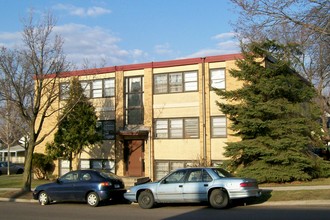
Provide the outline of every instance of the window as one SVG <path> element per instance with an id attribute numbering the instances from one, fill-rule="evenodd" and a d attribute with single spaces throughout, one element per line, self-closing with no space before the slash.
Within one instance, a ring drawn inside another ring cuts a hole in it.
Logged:
<path id="1" fill-rule="evenodd" d="M 65 174 L 64 176 L 60 178 L 60 181 L 64 182 L 62 183 L 74 182 L 78 180 L 78 174 L 77 172 L 73 172 L 71 173 Z"/>
<path id="2" fill-rule="evenodd" d="M 176 183 L 180 183 L 184 182 L 184 178 L 186 173 L 186 170 L 180 170 L 178 171 L 177 171 L 173 173 L 165 179 L 164 179 L 163 183 L 167 184 Z"/>
<path id="3" fill-rule="evenodd" d="M 155 127 L 156 131 L 156 138 L 168 138 L 168 120 L 157 120 L 156 123 Z"/>
<path id="4" fill-rule="evenodd" d="M 88 98 L 92 97 L 91 96 L 91 86 L 90 82 L 86 81 L 82 81 L 81 83 L 80 81 L 81 86 L 84 91 L 84 95 Z"/>
<path id="5" fill-rule="evenodd" d="M 156 94 L 163 93 L 167 93 L 167 74 L 158 74 L 160 75 L 155 75 L 154 78 L 154 89 L 155 87 L 154 91 Z"/>
<path id="6" fill-rule="evenodd" d="M 143 77 L 131 77 L 125 79 L 125 108 L 126 120 L 126 124 L 133 125 L 143 124 L 144 120 L 143 101 Z"/>
<path id="7" fill-rule="evenodd" d="M 156 94 L 173 93 L 184 92 L 197 91 L 198 89 L 198 83 L 197 71 L 191 71 L 189 72 L 181 72 L 164 74 L 160 74 L 154 75 L 154 93 Z"/>
<path id="8" fill-rule="evenodd" d="M 102 80 L 94 80 L 92 83 L 92 97 L 94 98 L 98 98 L 102 97 Z"/>
<path id="9" fill-rule="evenodd" d="M 188 72 L 184 74 L 184 90 L 187 91 L 196 91 L 197 89 L 197 72 Z"/>
<path id="10" fill-rule="evenodd" d="M 116 132 L 115 121 L 116 120 L 106 120 L 102 121 L 98 121 L 96 125 L 97 126 L 97 130 L 102 136 L 104 140 L 108 140 L 115 139 Z"/>
<path id="11" fill-rule="evenodd" d="M 61 100 L 65 100 L 69 98 L 70 84 L 71 83 L 61 83 L 60 86 L 60 98 Z"/>
<path id="12" fill-rule="evenodd" d="M 114 168 L 114 161 L 105 159 L 94 159 L 90 160 L 90 167 L 91 169 L 104 170 L 111 170 L 111 172 Z"/>
<path id="13" fill-rule="evenodd" d="M 182 82 L 182 73 L 171 73 L 173 74 L 169 74 L 169 91 L 170 93 L 177 92 L 182 92 L 183 87 Z"/>
<path id="14" fill-rule="evenodd" d="M 199 170 L 195 170 L 191 171 L 189 175 L 188 176 L 187 182 L 202 182 L 202 171 L 200 168 Z"/>
<path id="15" fill-rule="evenodd" d="M 191 161 L 156 161 L 155 164 L 155 170 L 156 180 L 159 180 L 165 176 L 170 172 L 179 168 L 181 168 L 190 167 Z"/>
<path id="16" fill-rule="evenodd" d="M 211 120 L 211 133 L 212 137 L 226 137 L 227 135 L 226 117 L 224 116 L 220 116 L 218 117 L 212 117 Z"/>
<path id="17" fill-rule="evenodd" d="M 225 69 L 212 69 L 211 71 L 210 69 L 211 79 L 211 86 L 212 88 L 221 89 L 225 89 Z"/>
<path id="18" fill-rule="evenodd" d="M 199 127 L 198 118 L 176 118 L 174 119 L 157 119 L 155 122 L 155 137 L 160 139 L 161 138 L 167 139 L 168 138 L 178 139 L 181 138 L 199 138 Z"/>
<path id="19" fill-rule="evenodd" d="M 173 138 L 182 138 L 183 136 L 183 120 L 181 119 L 170 119 L 169 122 L 170 124 L 169 129 L 170 137 Z"/>
<path id="20" fill-rule="evenodd" d="M 113 79 L 105 79 L 104 82 L 104 87 L 103 91 L 104 89 L 103 93 L 104 95 L 102 96 L 107 97 L 111 97 L 115 96 L 115 80 Z"/>

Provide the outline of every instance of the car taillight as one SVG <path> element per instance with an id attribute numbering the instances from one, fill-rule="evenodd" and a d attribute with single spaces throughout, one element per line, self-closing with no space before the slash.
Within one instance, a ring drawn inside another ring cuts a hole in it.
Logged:
<path id="1" fill-rule="evenodd" d="M 112 183 L 110 182 L 104 182 L 100 183 L 100 186 L 112 186 Z"/>
<path id="2" fill-rule="evenodd" d="M 240 183 L 240 187 L 254 187 L 255 185 L 255 183 L 251 182 L 242 182 L 244 183 Z"/>

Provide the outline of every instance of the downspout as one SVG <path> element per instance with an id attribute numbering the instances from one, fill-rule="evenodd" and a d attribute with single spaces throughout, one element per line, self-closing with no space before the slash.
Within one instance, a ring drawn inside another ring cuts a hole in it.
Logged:
<path id="1" fill-rule="evenodd" d="M 207 160 L 206 142 L 206 108 L 205 85 L 205 57 L 203 57 L 202 60 L 202 111 L 203 129 L 203 158 L 202 156 L 203 162 Z"/>

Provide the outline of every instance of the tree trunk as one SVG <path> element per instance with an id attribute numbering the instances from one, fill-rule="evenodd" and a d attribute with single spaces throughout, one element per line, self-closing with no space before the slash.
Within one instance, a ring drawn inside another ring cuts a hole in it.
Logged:
<path id="1" fill-rule="evenodd" d="M 32 172 L 32 164 L 33 154 L 35 146 L 35 142 L 34 139 L 31 138 L 29 142 L 29 146 L 28 146 L 26 155 L 25 160 L 25 164 L 23 176 L 23 182 L 22 191 L 26 192 L 30 192 L 31 190 Z"/>

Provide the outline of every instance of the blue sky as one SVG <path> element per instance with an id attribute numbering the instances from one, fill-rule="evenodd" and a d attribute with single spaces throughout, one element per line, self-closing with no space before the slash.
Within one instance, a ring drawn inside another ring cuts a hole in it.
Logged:
<path id="1" fill-rule="evenodd" d="M 11 47 L 19 45 L 23 27 L 20 19 L 28 16 L 29 9 L 33 8 L 36 15 L 47 10 L 51 10 L 58 20 L 54 32 L 59 33 L 64 39 L 64 50 L 68 60 L 80 66 L 86 58 L 90 64 L 99 65 L 103 59 L 106 66 L 110 66 L 157 61 L 163 61 L 184 58 L 226 54 L 239 52 L 238 41 L 234 38 L 233 27 L 229 22 L 234 22 L 237 16 L 234 12 L 232 3 L 228 0 L 0 0 L 0 46 Z"/>

